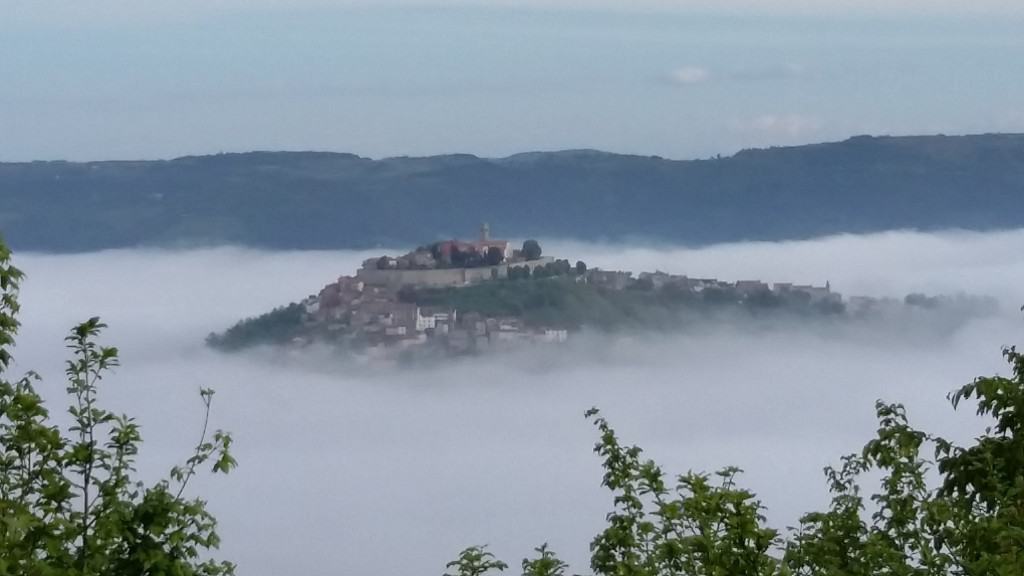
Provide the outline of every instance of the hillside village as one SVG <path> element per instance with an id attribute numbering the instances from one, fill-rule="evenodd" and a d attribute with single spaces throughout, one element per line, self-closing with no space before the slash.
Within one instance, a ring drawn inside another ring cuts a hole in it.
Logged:
<path id="1" fill-rule="evenodd" d="M 485 223 L 476 240 L 448 240 L 422 246 L 400 256 L 386 255 L 365 260 L 354 275 L 344 275 L 299 302 L 241 321 L 224 332 L 211 334 L 206 343 L 218 349 L 235 350 L 257 345 L 281 345 L 298 347 L 320 342 L 347 350 L 424 351 L 461 355 L 520 345 L 554 345 L 565 343 L 579 330 L 651 329 L 668 331 L 687 327 L 700 318 L 714 318 L 719 312 L 741 312 L 749 316 L 781 312 L 802 317 L 841 316 L 852 319 L 919 310 L 943 310 L 954 315 L 990 314 L 996 304 L 989 298 L 960 295 L 952 297 L 911 294 L 902 299 L 855 296 L 845 300 L 827 281 L 822 285 L 747 280 L 729 281 L 655 271 L 639 273 L 591 268 L 581 261 L 574 262 L 545 255 L 539 243 L 529 239 L 516 249 L 510 241 L 493 239 Z"/>
<path id="2" fill-rule="evenodd" d="M 417 291 L 463 289 L 484 283 L 556 280 L 584 285 L 601 293 L 658 291 L 719 301 L 749 302 L 753 304 L 794 303 L 832 312 L 843 308 L 843 298 L 827 283 L 823 286 L 749 280 L 733 282 L 657 272 L 640 274 L 588 268 L 584 262 L 571 263 L 544 255 L 538 242 L 529 239 L 517 250 L 509 241 L 492 239 L 486 223 L 474 241 L 450 240 L 421 247 L 399 257 L 383 256 L 366 260 L 354 276 L 342 276 L 301 302 L 301 323 L 306 329 L 292 338 L 292 344 L 303 345 L 320 338 L 365 347 L 412 347 L 430 344 L 458 354 L 518 343 L 549 344 L 564 343 L 578 326 L 530 321 L 520 315 L 489 315 L 449 306 L 426 305 L 416 301 Z"/>

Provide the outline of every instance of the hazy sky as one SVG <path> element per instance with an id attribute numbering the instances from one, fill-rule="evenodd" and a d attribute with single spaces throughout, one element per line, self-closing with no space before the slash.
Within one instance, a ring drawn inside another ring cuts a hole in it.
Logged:
<path id="1" fill-rule="evenodd" d="M 912 291 L 990 294 L 1004 302 L 1002 313 L 965 322 L 932 315 L 901 317 L 899 322 L 752 326 L 722 322 L 683 332 L 575 338 L 564 348 L 465 360 L 418 370 L 330 363 L 321 355 L 219 354 L 203 348 L 202 337 L 241 318 L 306 295 L 343 273 L 351 273 L 368 252 L 263 252 L 232 248 L 185 251 L 120 250 L 78 255 L 15 254 L 15 263 L 26 271 L 19 342 L 10 376 L 31 368 L 43 374 L 42 390 L 56 418 L 61 418 L 63 336 L 72 324 L 99 313 L 111 325 L 103 342 L 121 347 L 123 365 L 101 385 L 103 405 L 138 417 L 145 437 L 139 471 L 150 480 L 185 458 L 201 424 L 200 385 L 217 388 L 212 425 L 234 431 L 239 468 L 228 477 L 200 478 L 190 489 L 208 498 L 221 523 L 225 558 L 237 561 L 242 575 L 437 574 L 465 545 L 488 543 L 512 567 L 544 540 L 573 564 L 572 573 L 587 573 L 588 544 L 613 504 L 601 486 L 599 460 L 591 451 L 597 435 L 581 416 L 585 408 L 600 406 L 627 443 L 638 442 L 671 473 L 738 465 L 747 470 L 741 482 L 762 496 L 772 526 L 783 528 L 827 501 L 822 467 L 859 448 L 876 430 L 872 406 L 877 398 L 906 402 L 914 424 L 951 438 L 968 439 L 980 429 L 971 406 L 953 414 L 944 394 L 977 376 L 1004 370 L 999 348 L 1021 340 L 1020 286 L 1024 279 L 1024 230 L 1004 233 L 883 234 L 780 243 L 729 244 L 698 249 L 544 242 L 546 252 L 606 266 L 641 270 L 655 267 L 693 275 L 820 283 L 827 279 L 841 292 L 901 296 Z"/>
<path id="2" fill-rule="evenodd" d="M 860 133 L 953 133 L 1024 130 L 1024 9 L 1018 1 L 859 0 L 855 1 L 664 0 L 538 1 L 280 1 L 0 0 L 0 160 L 146 158 L 256 149 L 327 149 L 373 156 L 458 152 L 499 156 L 525 150 L 585 147 L 686 158 L 731 152 L 743 147 L 837 139 Z"/>

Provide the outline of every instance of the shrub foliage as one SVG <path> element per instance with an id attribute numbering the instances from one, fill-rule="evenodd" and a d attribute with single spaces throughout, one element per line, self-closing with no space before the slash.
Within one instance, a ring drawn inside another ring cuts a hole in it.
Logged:
<path id="1" fill-rule="evenodd" d="M 118 349 L 101 345 L 96 341 L 105 325 L 96 317 L 74 327 L 66 341 L 71 356 L 66 365 L 70 426 L 65 429 L 53 424 L 46 404 L 35 388 L 39 378 L 34 372 L 13 380 L 7 380 L 17 323 L 17 290 L 22 274 L 10 264 L 10 254 L 0 242 L 0 575 L 125 575 L 129 574 L 218 575 L 234 573 L 233 564 L 209 559 L 207 552 L 219 546 L 215 520 L 202 499 L 185 497 L 187 485 L 200 466 L 212 464 L 213 472 L 229 472 L 236 464 L 230 453 L 231 436 L 221 431 L 207 434 L 213 390 L 200 390 L 206 412 L 202 434 L 193 454 L 180 466 L 173 467 L 168 477 L 149 487 L 135 479 L 134 463 L 142 440 L 136 420 L 103 409 L 98 401 L 98 385 L 107 373 L 118 365 Z"/>
<path id="2" fill-rule="evenodd" d="M 985 432 L 965 447 L 913 427 L 902 404 L 876 403 L 877 433 L 859 452 L 842 457 L 838 466 L 824 469 L 831 499 L 827 508 L 802 515 L 797 526 L 783 531 L 767 526 L 760 500 L 738 484 L 740 469 L 729 467 L 712 474 L 689 473 L 670 478 L 636 446 L 624 445 L 604 417 L 595 408 L 586 413 L 600 434 L 594 450 L 603 461 L 602 485 L 612 492 L 612 507 L 603 530 L 591 541 L 591 573 L 604 576 L 1013 576 L 1024 575 L 1024 355 L 1011 348 L 1004 350 L 1010 375 L 979 378 L 949 395 L 954 410 L 967 401 L 975 402 L 977 415 L 987 420 Z M 544 546 L 538 549 L 543 558 L 523 561 L 523 575 L 561 574 L 566 565 Z M 878 483 L 870 492 L 865 489 L 866 477 Z"/>

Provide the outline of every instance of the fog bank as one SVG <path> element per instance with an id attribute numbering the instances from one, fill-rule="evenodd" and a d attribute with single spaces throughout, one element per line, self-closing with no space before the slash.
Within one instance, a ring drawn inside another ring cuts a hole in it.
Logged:
<path id="1" fill-rule="evenodd" d="M 23 287 L 22 327 L 14 370 L 40 370 L 54 413 L 62 403 L 62 338 L 73 323 L 98 314 L 111 325 L 103 341 L 121 347 L 123 365 L 101 388 L 105 404 L 138 417 L 146 440 L 139 468 L 150 479 L 186 457 L 200 424 L 199 386 L 216 387 L 213 424 L 235 433 L 240 467 L 228 477 L 203 478 L 190 489 L 207 497 L 221 522 L 222 556 L 239 563 L 239 574 L 436 574 L 466 545 L 485 543 L 512 565 L 545 540 L 580 572 L 587 572 L 588 545 L 612 503 L 600 486 L 599 460 L 590 452 L 596 436 L 581 414 L 598 405 L 627 442 L 640 444 L 671 473 L 738 465 L 746 470 L 742 482 L 760 495 L 776 528 L 794 523 L 799 514 L 827 502 L 821 468 L 860 446 L 874 432 L 873 403 L 877 397 L 907 403 L 913 423 L 953 437 L 968 437 L 977 426 L 967 410 L 953 414 L 943 396 L 975 376 L 1002 370 L 1000 347 L 1020 341 L 1024 230 L 998 233 L 892 233 L 781 243 L 742 243 L 701 248 L 580 244 L 569 241 L 542 241 L 546 253 L 610 269 L 661 270 L 701 277 L 823 283 L 842 293 L 900 297 L 909 292 L 990 294 L 1002 301 L 1002 313 L 966 322 L 927 324 L 916 330 L 897 330 L 885 323 L 825 327 L 782 324 L 761 329 L 725 324 L 679 334 L 587 335 L 558 350 L 471 359 L 417 369 L 339 368 L 314 356 L 279 358 L 263 351 L 225 357 L 201 345 L 206 333 L 312 293 L 377 252 L 263 252 L 234 248 L 181 251 L 128 250 L 76 255 L 15 254 L 15 263 L 29 275 Z"/>

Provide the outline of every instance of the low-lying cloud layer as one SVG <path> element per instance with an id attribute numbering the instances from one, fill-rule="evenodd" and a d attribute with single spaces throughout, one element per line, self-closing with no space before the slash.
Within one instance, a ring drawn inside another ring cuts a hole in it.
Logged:
<path id="1" fill-rule="evenodd" d="M 240 468 L 230 476 L 200 480 L 193 489 L 208 497 L 222 524 L 223 556 L 238 562 L 241 574 L 418 574 L 436 572 L 464 546 L 484 542 L 511 564 L 546 540 L 580 572 L 587 571 L 587 546 L 611 504 L 600 486 L 599 460 L 590 452 L 596 437 L 581 413 L 599 405 L 627 442 L 637 442 L 670 471 L 711 470 L 735 463 L 747 471 L 742 481 L 763 497 L 771 523 L 781 528 L 828 499 L 820 469 L 861 445 L 874 430 L 873 403 L 877 397 L 907 402 L 915 424 L 953 437 L 967 437 L 977 425 L 967 412 L 952 413 L 943 395 L 977 375 L 1001 370 L 1000 347 L 1018 341 L 1024 276 L 1024 230 L 1001 233 L 889 234 L 838 237 L 804 242 L 732 244 L 699 249 L 544 242 L 548 254 L 586 260 L 591 266 L 686 273 L 692 276 L 824 283 L 843 293 L 901 297 L 911 291 L 988 294 L 1003 302 L 1003 313 L 962 324 L 924 324 L 920 330 L 892 330 L 890 325 L 752 327 L 724 324 L 674 335 L 587 336 L 553 352 L 474 359 L 420 369 L 355 367 L 348 371 L 310 357 L 277 358 L 264 351 L 226 357 L 206 350 L 201 341 L 208 332 L 313 292 L 339 274 L 352 273 L 366 252 L 262 252 L 230 248 L 178 252 L 118 251 L 69 256 L 18 254 L 15 262 L 29 274 L 23 290 L 23 327 L 15 369 L 38 369 L 56 413 L 61 385 L 62 335 L 75 322 L 97 313 L 111 324 L 105 342 L 121 346 L 123 365 L 102 387 L 107 405 L 139 417 L 146 440 L 139 468 L 151 479 L 185 457 L 200 423 L 199 386 L 216 387 L 214 423 L 235 433 Z"/>

